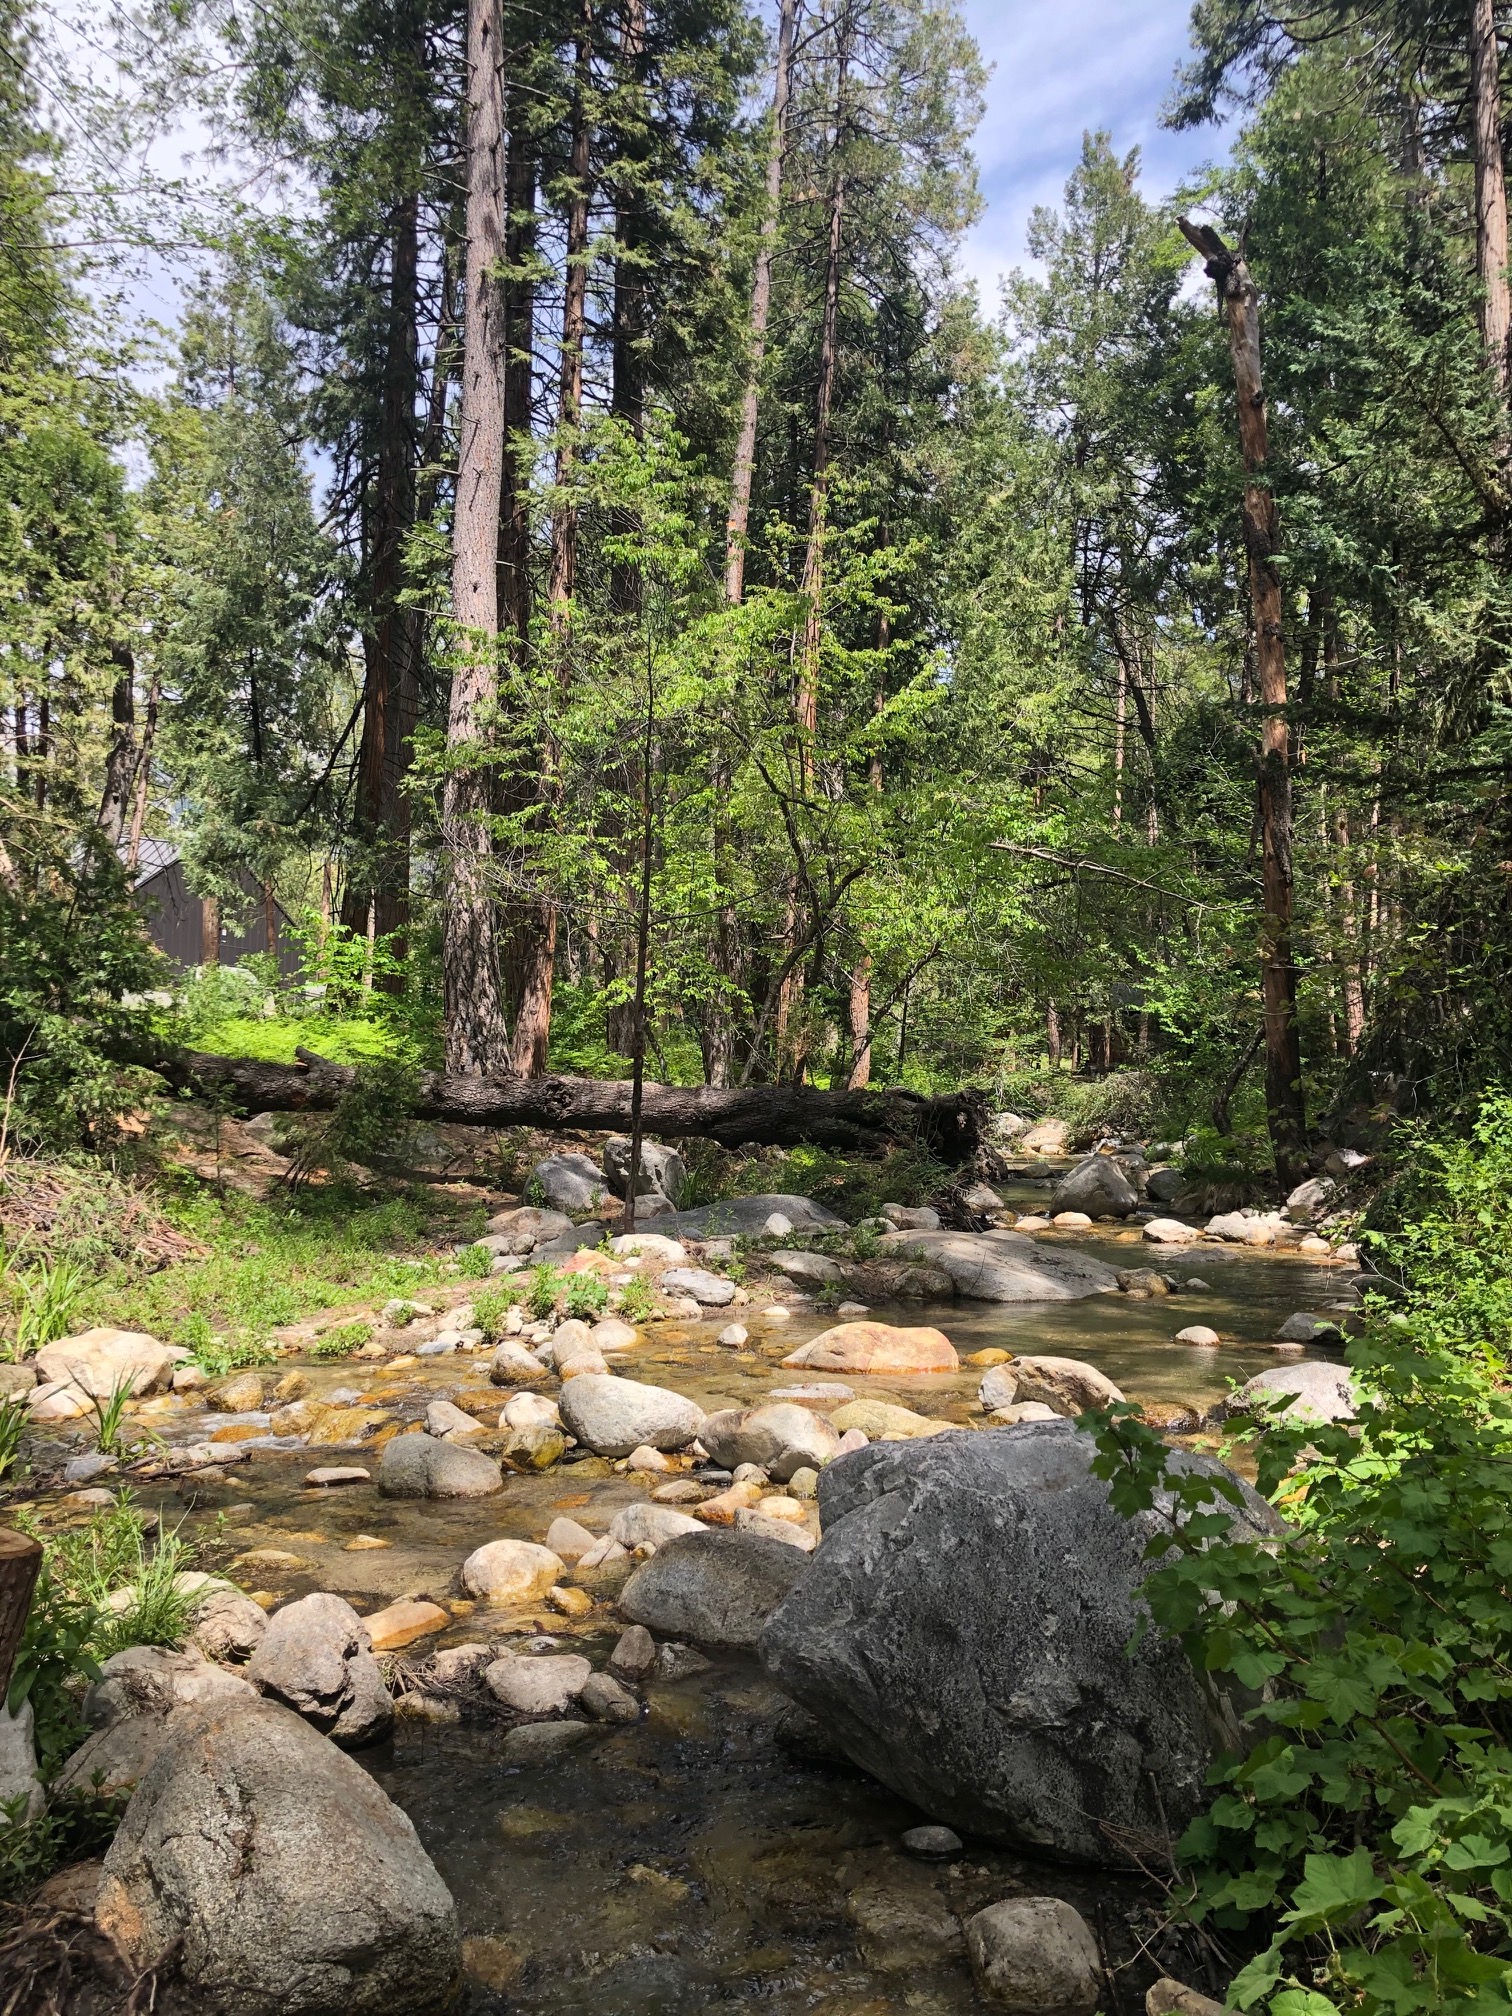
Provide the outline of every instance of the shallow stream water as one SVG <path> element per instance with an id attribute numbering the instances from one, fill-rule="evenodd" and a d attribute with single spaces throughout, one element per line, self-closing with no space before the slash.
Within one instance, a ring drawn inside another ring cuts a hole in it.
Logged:
<path id="1" fill-rule="evenodd" d="M 458 1901 L 468 1952 L 468 2009 L 657 2016 L 746 2003 L 787 2016 L 814 2009 L 850 2016 L 905 2010 L 948 2016 L 980 2008 L 952 1920 L 1017 1891 L 1063 1894 L 1099 1927 L 1107 1951 L 1126 1959 L 1149 1895 L 1137 1884 L 1037 1863 L 972 1842 L 951 1865 L 920 1863 L 903 1852 L 899 1837 L 922 1816 L 860 1773 L 787 1755 L 773 1733 L 781 1701 L 753 1662 L 726 1658 L 690 1679 L 650 1687 L 647 1714 L 633 1727 L 597 1727 L 581 1746 L 544 1767 L 507 1766 L 496 1722 L 437 1728 L 407 1723 L 362 1761 L 408 1813 Z M 369 1610 L 397 1597 L 426 1595 L 452 1609 L 453 1627 L 404 1656 L 418 1658 L 441 1645 L 546 1632 L 604 1662 L 616 1633 L 612 1586 L 595 1585 L 596 1613 L 574 1624 L 550 1613 L 500 1616 L 458 1600 L 456 1570 L 469 1550 L 500 1535 L 539 1539 L 559 1511 L 601 1531 L 619 1505 L 645 1497 L 648 1486 L 591 1457 L 534 1477 L 509 1477 L 503 1496 L 459 1505 L 382 1500 L 371 1484 L 320 1492 L 302 1482 L 313 1462 L 366 1462 L 359 1454 L 308 1448 L 258 1454 L 188 1512 L 187 1529 L 246 1586 L 289 1596 L 329 1588 Z M 1211 1291 L 1143 1301 L 1120 1294 L 1025 1308 L 974 1303 L 876 1308 L 878 1318 L 939 1325 L 964 1355 L 988 1346 L 1087 1358 L 1140 1400 L 1210 1404 L 1236 1379 L 1277 1361 L 1268 1341 L 1288 1314 L 1340 1301 L 1349 1270 L 1272 1253 L 1200 1245 L 1161 1258 L 1132 1233 L 1107 1229 L 1061 1236 L 1117 1266 L 1155 1265 L 1209 1282 Z M 724 1320 L 651 1326 L 622 1369 L 688 1393 L 706 1407 L 749 1403 L 797 1377 L 779 1359 L 835 1319 L 784 1294 L 791 1320 L 767 1323 L 752 1295 L 749 1345 L 737 1354 L 714 1343 Z M 430 1398 L 474 1392 L 486 1383 L 486 1358 L 427 1360 L 397 1370 L 306 1364 L 314 1396 L 347 1386 L 411 1419 Z M 980 1372 L 944 1378 L 846 1379 L 845 1384 L 966 1424 Z M 1135 1966 L 1110 1990 L 1109 2011 L 1139 2009 L 1150 1968 Z M 1174 1346 L 1173 1332 L 1200 1320 L 1226 1337 L 1219 1351 Z M 184 1505 L 163 1486 L 165 1515 L 183 1519 Z"/>

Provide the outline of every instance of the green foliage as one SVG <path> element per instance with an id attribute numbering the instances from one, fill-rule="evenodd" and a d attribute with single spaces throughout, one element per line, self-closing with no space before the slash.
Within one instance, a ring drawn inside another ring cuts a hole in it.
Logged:
<path id="1" fill-rule="evenodd" d="M 29 1410 L 25 1395 L 6 1394 L 0 1396 L 0 1479 L 4 1478 L 16 1462 L 30 1419 Z"/>
<path id="2" fill-rule="evenodd" d="M 348 1357 L 368 1343 L 373 1335 L 373 1327 L 370 1322 L 358 1320 L 331 1327 L 316 1338 L 311 1347 L 311 1355 L 320 1359 L 338 1359 Z"/>
<path id="3" fill-rule="evenodd" d="M 464 1279 L 486 1279 L 490 1274 L 494 1257 L 493 1250 L 485 1244 L 474 1243 L 463 1248 L 457 1257 L 458 1272 Z"/>
<path id="4" fill-rule="evenodd" d="M 104 1394 L 90 1392 L 88 1398 L 95 1425 L 96 1449 L 100 1454 L 115 1457 L 130 1453 L 126 1438 L 126 1411 L 132 1397 L 132 1382 L 129 1376 Z"/>
<path id="5" fill-rule="evenodd" d="M 1263 1699 L 1249 1711 L 1255 1747 L 1214 1768 L 1215 1801 L 1178 1844 L 1182 1905 L 1195 1919 L 1253 1953 L 1229 1990 L 1236 2007 L 1285 2016 L 1303 2006 L 1364 2012 L 1503 2007 L 1512 1997 L 1512 1612 L 1508 1605 L 1507 1479 L 1512 1467 L 1512 1399 L 1502 1382 L 1512 1253 L 1482 1165 L 1508 1115 L 1503 1098 L 1483 1110 L 1477 1151 L 1420 1141 L 1415 1219 L 1385 1248 L 1411 1284 L 1406 1306 L 1377 1322 L 1349 1353 L 1363 1392 L 1357 1424 L 1266 1427 L 1257 1444 L 1259 1479 L 1291 1523 L 1279 1545 L 1230 1538 L 1226 1505 L 1235 1487 L 1168 1467 L 1165 1447 L 1122 1408 L 1101 1419 L 1098 1466 L 1123 1512 L 1146 1511 L 1170 1493 L 1146 1590 L 1154 1624 L 1182 1638 L 1200 1670 Z"/>
<path id="6" fill-rule="evenodd" d="M 638 1276 L 633 1277 L 618 1290 L 618 1312 L 628 1322 L 639 1325 L 649 1321 L 656 1306 L 655 1296 L 648 1281 Z"/>
<path id="7" fill-rule="evenodd" d="M 898 1145 L 876 1159 L 848 1156 L 811 1146 L 791 1150 L 771 1172 L 770 1187 L 774 1193 L 806 1196 L 825 1205 L 848 1222 L 876 1215 L 884 1201 L 913 1205 L 926 1204 L 950 1179 L 950 1172 L 923 1148 Z"/>
<path id="8" fill-rule="evenodd" d="M 106 1793 L 95 1786 L 77 1788 L 52 1796 L 43 1812 L 29 1820 L 24 1817 L 25 1797 L 0 1804 L 0 1903 L 21 1904 L 55 1870 L 102 1854 L 114 1835 L 129 1799 L 127 1792 Z"/>
<path id="9" fill-rule="evenodd" d="M 190 1347 L 206 1370 L 219 1373 L 239 1363 L 266 1363 L 268 1336 L 274 1329 L 363 1296 L 407 1295 L 441 1277 L 443 1264 L 434 1246 L 455 1224 L 455 1203 L 427 1189 L 400 1196 L 379 1197 L 334 1184 L 302 1186 L 291 1195 L 261 1201 L 196 1185 L 165 1193 L 174 1224 L 203 1243 L 209 1255 L 98 1288 L 81 1313 L 91 1320 L 110 1320 Z"/>
<path id="10" fill-rule="evenodd" d="M 526 1275 L 523 1284 L 525 1306 L 536 1320 L 544 1321 L 553 1314 L 570 1281 L 581 1277 L 567 1277 L 551 1264 L 543 1263 L 531 1268 Z"/>
<path id="11" fill-rule="evenodd" d="M 43 1542 L 44 1556 L 7 1695 L 11 1713 L 29 1699 L 34 1709 L 38 1754 L 45 1781 L 86 1734 L 79 1712 L 82 1687 L 97 1676 L 100 1661 L 133 1643 L 175 1644 L 182 1637 L 194 1604 L 175 1585 L 175 1578 L 193 1562 L 191 1550 L 178 1534 L 158 1527 L 152 1547 L 126 1491 L 110 1506 L 93 1513 L 82 1527 L 46 1533 L 22 1510 L 15 1515 L 15 1524 Z M 110 1598 L 129 1591 L 129 1600 L 111 1606 Z"/>
<path id="12" fill-rule="evenodd" d="M 495 1343 L 505 1335 L 505 1325 L 509 1310 L 520 1302 L 520 1293 L 515 1285 L 501 1285 L 477 1291 L 472 1298 L 475 1324 L 483 1331 L 485 1339 L 490 1343 Z"/>
<path id="13" fill-rule="evenodd" d="M 25 863 L 13 877 L 0 876 L 0 1067 L 0 1114 L 11 1142 L 61 1151 L 86 1146 L 114 1150 L 124 1139 L 123 1125 L 162 1092 L 146 1068 L 153 1050 L 152 1013 L 122 1003 L 162 984 L 163 966 L 131 907 L 125 875 L 93 831 L 77 836 L 65 823 L 31 819 Z"/>
<path id="14" fill-rule="evenodd" d="M 2 1276 L 16 1306 L 12 1355 L 17 1360 L 29 1357 L 70 1331 L 76 1310 L 88 1288 L 90 1278 L 85 1269 L 67 1255 L 51 1260 L 40 1258 L 24 1271 L 8 1267 Z"/>
<path id="15" fill-rule="evenodd" d="M 592 1322 L 602 1315 L 608 1306 L 609 1294 L 608 1284 L 596 1275 L 578 1274 L 566 1277 L 563 1305 L 566 1316 Z"/>

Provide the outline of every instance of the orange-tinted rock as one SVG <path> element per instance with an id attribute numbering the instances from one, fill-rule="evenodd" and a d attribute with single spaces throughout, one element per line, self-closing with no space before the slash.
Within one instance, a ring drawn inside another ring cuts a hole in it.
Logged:
<path id="1" fill-rule="evenodd" d="M 363 1618 L 363 1623 L 370 1635 L 373 1651 L 398 1650 L 445 1628 L 452 1622 L 449 1613 L 436 1604 L 422 1600 L 401 1600 Z"/>
<path id="2" fill-rule="evenodd" d="M 832 1327 L 781 1361 L 784 1366 L 857 1374 L 943 1373 L 960 1370 L 957 1352 L 942 1332 L 931 1327 L 901 1328 L 874 1321 L 859 1320 Z"/>

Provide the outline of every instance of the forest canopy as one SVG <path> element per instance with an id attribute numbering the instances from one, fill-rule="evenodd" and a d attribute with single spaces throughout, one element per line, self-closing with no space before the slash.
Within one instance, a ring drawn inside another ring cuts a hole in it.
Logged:
<path id="1" fill-rule="evenodd" d="M 21 1135 L 104 1140 L 143 1096 L 163 1042 L 159 988 L 223 1049 L 399 1054 L 459 1076 L 652 1075 L 671 1084 L 960 1087 L 1050 1103 L 1069 1078 L 1110 1087 L 1104 1110 L 1294 1174 L 1312 1141 L 1399 1112 L 1465 1113 L 1508 1070 L 1508 313 L 1502 38 L 1493 7 L 1202 0 L 1170 121 L 1234 120 L 1228 160 L 1168 201 L 1145 192 L 1138 153 L 1089 131 L 1057 207 L 1034 213 L 1024 268 L 988 303 L 960 276 L 961 239 L 981 210 L 972 150 L 985 72 L 958 12 L 929 0 L 667 0 L 514 8 L 500 0 L 345 0 L 254 9 L 196 0 L 119 19 L 106 70 L 65 100 L 50 28 L 11 0 L 0 89 L 0 676 L 4 1062 Z M 157 961 L 129 905 L 145 861 L 172 857 L 204 926 L 187 978 Z M 192 118 L 239 164 L 213 202 L 109 170 Z M 154 335 L 122 305 L 143 265 L 182 276 L 182 314 Z M 238 930 L 262 934 L 249 961 L 221 952 Z"/>

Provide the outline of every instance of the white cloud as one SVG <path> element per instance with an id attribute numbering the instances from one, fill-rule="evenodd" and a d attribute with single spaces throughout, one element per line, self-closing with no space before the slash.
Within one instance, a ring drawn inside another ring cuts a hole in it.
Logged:
<path id="1" fill-rule="evenodd" d="M 1141 146 L 1147 194 L 1164 196 L 1220 149 L 1220 136 L 1212 129 L 1170 134 L 1158 124 L 1175 69 L 1188 49 L 1188 0 L 962 0 L 966 20 L 993 72 L 987 86 L 987 112 L 975 141 L 987 210 L 962 247 L 961 268 L 978 286 L 984 308 L 992 309 L 1002 275 L 1027 262 L 1027 218 L 1036 204 L 1057 204 L 1087 129 L 1107 128 L 1118 150 Z"/>

